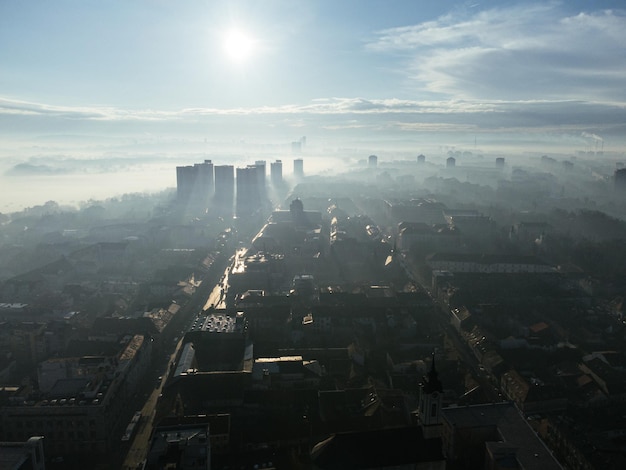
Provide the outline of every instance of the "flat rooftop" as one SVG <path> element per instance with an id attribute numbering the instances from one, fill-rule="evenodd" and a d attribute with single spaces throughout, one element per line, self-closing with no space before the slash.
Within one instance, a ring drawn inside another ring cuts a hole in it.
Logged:
<path id="1" fill-rule="evenodd" d="M 516 448 L 517 458 L 524 469 L 559 470 L 563 468 L 557 461 L 549 450 L 528 424 L 519 410 L 511 403 L 497 403 L 491 404 L 446 408 L 442 410 L 444 420 L 452 427 L 458 429 L 491 426 L 497 427 L 503 443 Z"/>

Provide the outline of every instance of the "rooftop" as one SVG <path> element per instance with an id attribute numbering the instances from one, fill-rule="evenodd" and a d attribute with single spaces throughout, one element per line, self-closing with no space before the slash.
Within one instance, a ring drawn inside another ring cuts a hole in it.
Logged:
<path id="1" fill-rule="evenodd" d="M 498 403 L 493 404 L 446 408 L 442 410 L 444 420 L 452 429 L 476 428 L 488 426 L 496 427 L 503 442 L 517 449 L 516 456 L 522 468 L 527 469 L 557 470 L 562 468 L 551 453 L 528 424 L 518 409 L 511 403 Z"/>

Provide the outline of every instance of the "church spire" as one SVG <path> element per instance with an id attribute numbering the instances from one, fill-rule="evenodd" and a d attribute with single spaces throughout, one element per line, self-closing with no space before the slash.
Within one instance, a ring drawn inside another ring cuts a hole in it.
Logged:
<path id="1" fill-rule="evenodd" d="M 428 373 L 427 382 L 424 387 L 424 392 L 431 394 L 434 392 L 439 392 L 439 393 L 443 392 L 442 384 L 438 377 L 438 374 L 435 367 L 435 353 L 433 350 L 432 354 L 431 367 Z"/>
<path id="2" fill-rule="evenodd" d="M 438 375 L 435 365 L 435 354 L 433 350 L 430 370 L 424 378 L 424 382 L 420 386 L 420 397 L 419 402 L 418 417 L 424 437 L 428 438 L 439 437 L 441 430 L 442 416 L 441 411 L 443 403 L 443 387 Z"/>

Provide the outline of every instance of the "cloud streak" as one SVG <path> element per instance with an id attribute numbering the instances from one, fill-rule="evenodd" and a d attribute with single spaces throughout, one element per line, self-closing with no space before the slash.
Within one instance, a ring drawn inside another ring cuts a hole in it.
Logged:
<path id="1" fill-rule="evenodd" d="M 626 105 L 588 102 L 577 100 L 520 100 L 516 101 L 494 100 L 456 100 L 422 101 L 395 99 L 333 98 L 318 99 L 306 104 L 297 104 L 242 108 L 187 108 L 175 111 L 151 110 L 137 110 L 109 107 L 84 107 L 60 106 L 12 100 L 0 97 L 0 116 L 38 116 L 76 120 L 147 121 L 171 120 L 209 116 L 282 115 L 403 114 L 480 114 L 499 113 L 507 111 L 519 111 L 529 107 L 538 110 L 547 110 L 553 107 L 586 106 L 593 109 L 602 108 L 626 109 Z"/>
<path id="2" fill-rule="evenodd" d="M 626 76 L 626 15 L 624 11 L 610 10 L 589 13 L 567 14 L 559 3 L 546 3 L 495 8 L 477 12 L 469 11 L 443 16 L 434 21 L 378 31 L 367 47 L 370 51 L 383 54 L 396 54 L 404 60 L 406 76 L 414 83 L 414 90 L 423 89 L 456 99 L 549 100 L 580 99 L 626 103 L 626 90 L 623 86 Z"/>
<path id="3" fill-rule="evenodd" d="M 334 98 L 315 99 L 309 103 L 245 108 L 188 108 L 174 111 L 149 109 L 137 110 L 108 107 L 74 107 L 25 102 L 0 97 L 0 135 L 24 134 L 42 136 L 63 128 L 64 133 L 143 136 L 153 132 L 157 135 L 194 135 L 209 136 L 262 134 L 270 130 L 276 135 L 287 135 L 296 128 L 303 133 L 315 132 L 348 133 L 362 132 L 371 137 L 400 133 L 517 133 L 564 133 L 586 138 L 596 135 L 619 136 L 626 132 L 626 105 L 576 100 L 455 100 L 423 101 L 396 99 Z"/>

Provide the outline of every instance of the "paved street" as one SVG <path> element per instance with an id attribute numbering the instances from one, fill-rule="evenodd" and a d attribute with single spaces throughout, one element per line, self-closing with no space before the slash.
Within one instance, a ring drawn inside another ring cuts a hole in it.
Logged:
<path id="1" fill-rule="evenodd" d="M 162 388 L 169 376 L 170 371 L 169 367 L 166 367 L 161 383 L 153 390 L 147 399 L 142 409 L 142 417 L 136 433 L 122 467 L 123 470 L 134 470 L 142 467 L 143 461 L 146 459 L 149 448 L 153 427 L 157 423 L 153 423 L 156 412 L 156 408 Z M 175 349 L 169 357 L 168 364 L 176 358 L 179 349 L 182 343 L 182 337 L 178 342 Z"/>
<path id="2" fill-rule="evenodd" d="M 123 470 L 134 470 L 142 468 L 144 460 L 146 459 L 149 448 L 151 435 L 155 424 L 154 419 L 156 415 L 156 408 L 162 388 L 173 371 L 169 366 L 177 357 L 183 342 L 183 335 L 181 334 L 174 349 L 165 364 L 161 382 L 149 395 L 142 409 L 142 419 L 128 451 L 122 467 Z M 194 304 L 204 305 L 203 309 L 205 310 L 212 306 L 215 308 L 226 308 L 226 298 L 225 291 L 228 285 L 228 270 L 232 257 L 218 283 L 213 286 L 204 303 L 200 302 L 195 302 Z M 203 292 L 207 292 L 210 286 L 204 286 Z M 198 312 L 191 312 L 192 320 Z M 211 282 L 211 280 L 207 280 L 204 282 Z"/>

